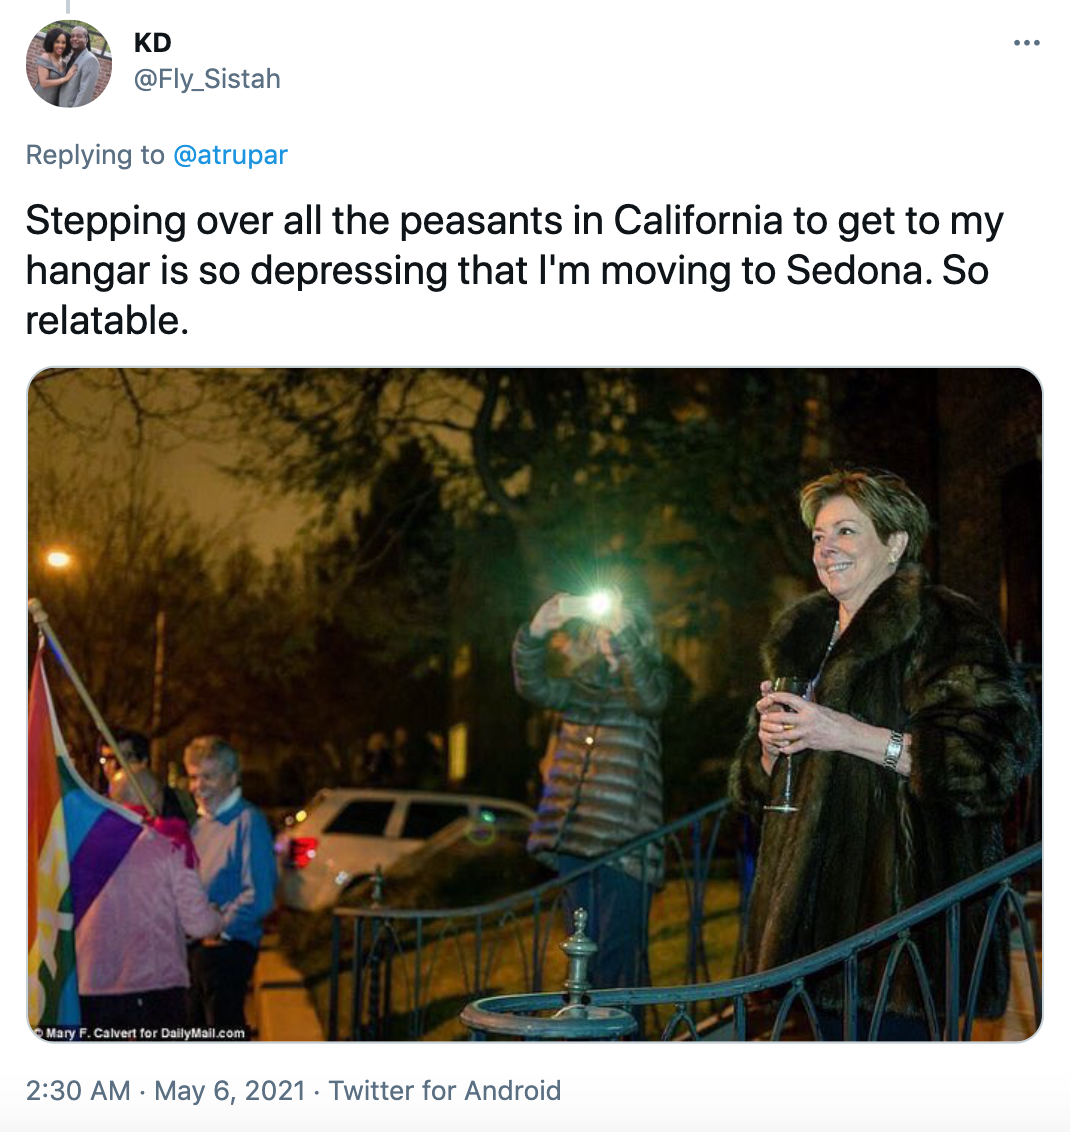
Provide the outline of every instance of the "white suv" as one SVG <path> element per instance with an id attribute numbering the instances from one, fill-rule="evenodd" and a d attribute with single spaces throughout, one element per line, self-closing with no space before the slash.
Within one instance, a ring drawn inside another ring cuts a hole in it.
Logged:
<path id="1" fill-rule="evenodd" d="M 461 816 L 482 824 L 491 823 L 501 814 L 518 815 L 533 821 L 534 813 L 521 803 L 485 796 L 388 789 L 333 788 L 321 790 L 306 808 L 286 820 L 286 827 L 275 842 L 280 874 L 279 900 L 287 907 L 309 912 L 333 906 L 352 881 L 371 874 L 421 847 L 425 840 Z"/>

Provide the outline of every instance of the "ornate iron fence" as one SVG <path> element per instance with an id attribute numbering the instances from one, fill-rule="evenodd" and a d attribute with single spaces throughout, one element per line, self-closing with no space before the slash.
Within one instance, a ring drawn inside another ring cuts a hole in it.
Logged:
<path id="1" fill-rule="evenodd" d="M 550 941 L 567 934 L 562 896 L 566 886 L 581 877 L 590 877 L 593 900 L 597 901 L 601 873 L 651 842 L 660 842 L 665 849 L 668 889 L 674 901 L 682 903 L 684 930 L 679 953 L 663 957 L 661 946 L 652 965 L 650 930 L 645 933 L 633 959 L 636 985 L 647 984 L 665 967 L 690 982 L 711 978 L 706 933 L 718 918 L 738 916 L 738 897 L 733 883 L 730 896 L 711 887 L 711 870 L 728 803 L 724 798 L 629 843 L 569 875 L 484 905 L 447 909 L 393 909 L 374 902 L 372 907 L 339 907 L 333 912 L 327 1030 L 329 1040 L 416 1039 L 435 1025 L 435 1011 L 455 1019 L 462 1005 L 493 990 L 508 962 L 514 974 L 519 960 L 519 985 L 501 988 L 536 993 L 541 992 Z M 642 880 L 643 911 L 649 911 L 656 889 L 645 874 Z M 649 930 L 649 915 L 641 918 Z"/>
<path id="2" fill-rule="evenodd" d="M 765 1037 L 781 1040 L 794 1007 L 802 1007 L 813 1037 L 822 1038 L 811 988 L 815 980 L 840 970 L 843 982 L 843 1039 L 877 1039 L 886 1013 L 890 990 L 904 956 L 917 974 L 929 1040 L 970 1040 L 973 1035 L 985 963 L 1001 918 L 1015 919 L 1028 968 L 1035 1026 L 1041 1021 L 1041 990 L 1036 948 L 1022 898 L 1012 883 L 1014 878 L 1035 868 L 1041 862 L 1042 844 L 1038 843 L 887 920 L 826 949 L 761 974 L 696 985 L 589 991 L 584 997 L 586 1011 L 571 1005 L 563 1012 L 565 996 L 550 993 L 500 996 L 471 1003 L 461 1015 L 475 1039 L 497 1036 L 607 1041 L 628 1031 L 621 1024 L 621 1012 L 634 1013 L 656 1007 L 671 1008 L 671 1017 L 660 1033 L 661 1040 L 701 1036 L 705 1019 L 729 1020 L 734 1041 L 750 1037 L 748 1003 L 761 995 L 767 1002 L 758 1013 L 773 1020 Z M 868 1032 L 861 1033 L 858 975 L 860 959 L 889 945 Z M 917 932 L 942 921 L 945 956 L 943 987 L 934 986 L 917 945 Z M 973 956 L 962 955 L 963 912 L 983 900 L 983 924 Z M 964 1002 L 961 989 L 967 969 L 970 975 Z"/>

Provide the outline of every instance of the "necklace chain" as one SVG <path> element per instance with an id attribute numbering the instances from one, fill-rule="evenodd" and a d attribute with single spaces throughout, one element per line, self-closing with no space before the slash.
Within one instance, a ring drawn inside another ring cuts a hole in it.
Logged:
<path id="1" fill-rule="evenodd" d="M 838 620 L 834 625 L 830 639 L 817 671 L 814 676 L 809 682 L 805 698 L 812 700 L 815 691 L 829 656 L 833 648 L 840 636 L 840 630 Z"/>

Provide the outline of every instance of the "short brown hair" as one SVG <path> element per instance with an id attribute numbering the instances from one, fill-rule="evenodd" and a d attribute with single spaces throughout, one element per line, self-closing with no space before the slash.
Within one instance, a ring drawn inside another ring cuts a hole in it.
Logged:
<path id="1" fill-rule="evenodd" d="M 929 532 L 930 518 L 926 506 L 901 477 L 889 472 L 864 468 L 842 468 L 834 471 L 805 485 L 800 491 L 799 499 L 801 516 L 808 530 L 813 530 L 818 512 L 832 497 L 843 496 L 849 498 L 870 518 L 881 541 L 886 544 L 895 532 L 903 530 L 910 538 L 901 560 L 911 562 L 919 559 Z"/>

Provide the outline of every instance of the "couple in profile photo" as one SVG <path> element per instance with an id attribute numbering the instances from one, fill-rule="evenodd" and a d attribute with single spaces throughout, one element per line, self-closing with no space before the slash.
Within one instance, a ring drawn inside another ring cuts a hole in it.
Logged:
<path id="1" fill-rule="evenodd" d="M 36 60 L 37 82 L 34 89 L 39 96 L 51 105 L 67 108 L 87 105 L 95 98 L 100 72 L 100 64 L 90 45 L 90 32 L 85 26 L 77 25 L 69 30 L 58 25 L 45 30 L 43 46 Z"/>

